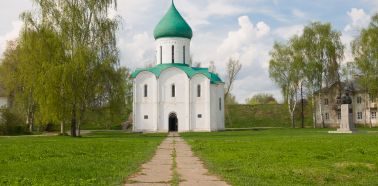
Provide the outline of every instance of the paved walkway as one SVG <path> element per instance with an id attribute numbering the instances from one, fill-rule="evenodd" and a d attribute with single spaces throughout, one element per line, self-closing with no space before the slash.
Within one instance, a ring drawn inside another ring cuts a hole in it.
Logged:
<path id="1" fill-rule="evenodd" d="M 145 186 L 149 185 L 156 186 L 174 185 L 191 186 L 229 186 L 226 182 L 222 181 L 216 176 L 209 175 L 208 170 L 204 168 L 203 163 L 199 158 L 194 156 L 189 145 L 176 133 L 170 133 L 169 135 L 158 148 L 154 157 L 147 163 L 142 165 L 142 171 L 130 177 L 125 185 L 128 186 Z"/>

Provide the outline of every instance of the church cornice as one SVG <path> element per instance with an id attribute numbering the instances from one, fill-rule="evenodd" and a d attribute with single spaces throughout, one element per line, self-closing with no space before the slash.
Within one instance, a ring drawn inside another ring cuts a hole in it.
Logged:
<path id="1" fill-rule="evenodd" d="M 210 80 L 211 84 L 220 84 L 224 82 L 221 79 L 217 74 L 211 72 L 210 73 L 208 68 L 205 68 L 191 67 L 186 64 L 174 63 L 176 64 L 161 64 L 157 65 L 154 67 L 148 68 L 138 69 L 134 72 L 131 75 L 132 78 L 136 78 L 141 72 L 145 72 L 145 71 L 149 72 L 153 74 L 158 78 L 164 70 L 166 70 L 170 68 L 175 68 L 185 72 L 189 79 L 193 77 L 198 74 L 202 74 Z"/>

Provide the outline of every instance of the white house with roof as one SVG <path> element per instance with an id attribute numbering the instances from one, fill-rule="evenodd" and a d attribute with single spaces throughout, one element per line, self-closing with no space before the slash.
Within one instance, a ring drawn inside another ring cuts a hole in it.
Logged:
<path id="1" fill-rule="evenodd" d="M 192 67 L 192 63 L 190 60 L 190 44 L 193 33 L 190 27 L 180 14 L 172 1 L 171 7 L 156 27 L 154 31 L 154 35 L 156 42 L 156 66 L 149 68 L 137 69 L 132 75 L 134 83 L 133 114 L 134 121 L 133 132 L 161 132 L 176 131 L 180 132 L 193 131 L 213 131 L 224 130 L 224 84 L 217 74 L 210 72 L 208 68 L 202 68 Z"/>

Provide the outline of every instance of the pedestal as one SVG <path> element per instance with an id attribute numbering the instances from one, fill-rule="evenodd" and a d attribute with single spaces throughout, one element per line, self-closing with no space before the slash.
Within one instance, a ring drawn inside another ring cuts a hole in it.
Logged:
<path id="1" fill-rule="evenodd" d="M 342 105 L 341 106 L 341 115 L 340 128 L 335 131 L 329 131 L 329 133 L 355 133 L 356 131 L 355 125 L 354 125 L 353 121 L 353 117 L 352 106 L 349 104 L 344 104 Z"/>

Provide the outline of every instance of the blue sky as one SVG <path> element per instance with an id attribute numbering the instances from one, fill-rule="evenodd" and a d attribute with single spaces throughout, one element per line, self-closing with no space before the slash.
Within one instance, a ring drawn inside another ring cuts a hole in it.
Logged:
<path id="1" fill-rule="evenodd" d="M 346 44 L 347 48 L 344 61 L 351 61 L 352 57 L 350 53 L 349 45 L 360 29 L 368 25 L 370 17 L 378 11 L 378 0 L 175 0 L 176 6 L 193 29 L 194 33 L 191 51 L 195 62 L 201 62 L 202 66 L 207 67 L 210 61 L 214 61 L 219 74 L 223 76 L 226 63 L 230 57 L 239 59 L 244 66 L 232 92 L 240 103 L 247 98 L 259 93 L 270 93 L 280 100 L 282 99 L 279 90 L 269 78 L 268 71 L 269 52 L 275 41 L 284 41 L 295 34 L 300 34 L 303 26 L 313 21 L 331 22 L 335 29 L 343 33 L 342 41 Z M 152 35 L 153 29 L 170 5 L 170 0 L 118 0 L 118 9 L 110 14 L 123 17 L 122 27 L 119 31 L 118 43 L 121 54 L 121 64 L 132 69 L 145 66 L 155 61 L 154 40 Z M 0 2 L 0 53 L 4 50 L 6 41 L 16 38 L 23 24 L 19 20 L 19 14 L 24 11 L 32 9 L 32 0 L 5 0 Z"/>

